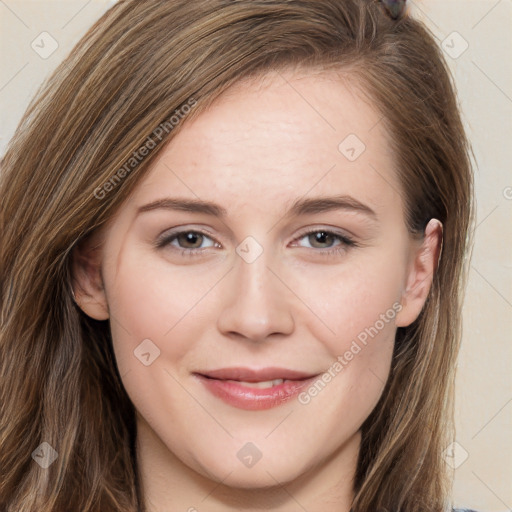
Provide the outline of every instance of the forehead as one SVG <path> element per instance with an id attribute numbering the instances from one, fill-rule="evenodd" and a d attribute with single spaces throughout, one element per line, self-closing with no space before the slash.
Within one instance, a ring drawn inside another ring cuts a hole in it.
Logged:
<path id="1" fill-rule="evenodd" d="M 228 209 L 248 205 L 265 210 L 269 203 L 284 206 L 310 191 L 315 195 L 338 193 L 358 195 L 360 199 L 372 202 L 375 206 L 400 203 L 400 186 L 396 175 L 394 162 L 380 113 L 363 94 L 355 81 L 344 81 L 337 72 L 313 73 L 284 71 L 267 74 L 262 78 L 242 82 L 232 87 L 216 100 L 210 108 L 182 126 L 176 137 L 163 149 L 137 191 L 137 204 L 168 194 L 218 201 Z"/>

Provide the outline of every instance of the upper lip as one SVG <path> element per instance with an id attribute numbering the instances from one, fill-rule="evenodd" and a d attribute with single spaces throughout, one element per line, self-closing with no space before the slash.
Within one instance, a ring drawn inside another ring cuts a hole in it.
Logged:
<path id="1" fill-rule="evenodd" d="M 259 382 L 279 379 L 288 380 L 301 380 L 313 377 L 319 374 L 303 372 L 284 368 L 272 367 L 257 369 L 253 369 L 245 367 L 232 367 L 198 372 L 195 373 L 211 378 L 223 380 L 233 380 L 249 382 Z"/>

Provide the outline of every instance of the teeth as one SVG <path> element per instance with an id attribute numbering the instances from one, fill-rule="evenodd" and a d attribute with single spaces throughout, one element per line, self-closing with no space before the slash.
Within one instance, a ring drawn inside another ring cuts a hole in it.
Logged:
<path id="1" fill-rule="evenodd" d="M 235 382 L 243 386 L 263 389 L 268 388 L 282 384 L 284 381 L 284 379 L 276 379 L 274 380 L 258 382 L 253 382 L 237 381 L 231 380 L 228 382 Z"/>

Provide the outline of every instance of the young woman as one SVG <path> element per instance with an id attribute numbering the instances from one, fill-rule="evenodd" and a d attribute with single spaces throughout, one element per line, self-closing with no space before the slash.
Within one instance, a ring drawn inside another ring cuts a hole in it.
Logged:
<path id="1" fill-rule="evenodd" d="M 403 10 L 403 2 L 363 0 L 129 0 L 116 3 L 88 32 L 42 88 L 24 116 L 4 156 L 1 174 L 0 509 L 9 512 L 320 511 L 442 512 L 452 509 L 445 453 L 453 439 L 453 388 L 473 207 L 470 157 L 450 74 L 431 33 Z"/>

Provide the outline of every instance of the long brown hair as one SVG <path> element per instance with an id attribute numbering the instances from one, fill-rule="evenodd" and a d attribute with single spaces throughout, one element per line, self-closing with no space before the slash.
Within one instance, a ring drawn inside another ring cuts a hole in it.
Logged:
<path id="1" fill-rule="evenodd" d="M 390 376 L 380 401 L 362 427 L 362 442 L 355 483 L 354 512 L 385 511 L 442 512 L 449 503 L 451 483 L 442 452 L 453 439 L 453 385 L 461 332 L 461 302 L 465 286 L 474 209 L 469 145 L 462 126 L 453 81 L 438 45 L 427 27 L 407 14 L 394 21 L 376 0 L 121 0 L 98 20 L 38 92 L 21 121 L 3 159 L 0 178 L 0 283 L 1 317 L 0 346 L 0 509 L 9 512 L 94 512 L 135 512 L 144 508 L 136 470 L 134 407 L 125 391 L 114 359 L 108 322 L 95 321 L 82 313 L 71 298 L 70 253 L 77 243 L 108 221 L 144 175 L 157 154 L 189 119 L 196 117 L 234 82 L 288 67 L 347 70 L 360 84 L 383 116 L 404 194 L 407 224 L 412 234 L 421 234 L 432 216 L 444 223 L 444 248 L 427 301 L 418 319 L 408 327 L 398 329 Z M 49 468 L 42 468 L 31 455 L 44 442 L 59 454 Z M 143 158 L 131 161 L 144 145 L 151 148 Z M 181 112 L 177 126 L 168 125 Z M 186 116 L 185 105 L 195 105 Z"/>

